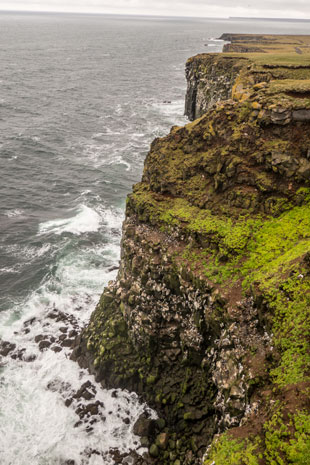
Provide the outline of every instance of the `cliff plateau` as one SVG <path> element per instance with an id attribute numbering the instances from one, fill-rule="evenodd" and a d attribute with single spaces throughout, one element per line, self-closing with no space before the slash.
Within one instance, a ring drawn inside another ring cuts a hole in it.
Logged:
<path id="1" fill-rule="evenodd" d="M 104 387 L 118 387 L 136 391 L 158 412 L 160 419 L 152 420 L 145 416 L 134 428 L 148 452 L 134 460 L 136 464 L 211 465 L 305 465 L 310 463 L 310 142 L 310 61 L 306 38 L 302 39 L 306 51 L 301 54 L 295 50 L 296 36 L 290 41 L 282 35 L 276 55 L 267 48 L 271 37 L 259 36 L 254 45 L 261 52 L 204 54 L 189 59 L 186 66 L 187 84 L 186 113 L 193 121 L 183 127 L 173 127 L 169 135 L 153 141 L 146 159 L 143 177 L 128 197 L 123 228 L 121 262 L 117 279 L 105 289 L 87 327 L 77 339 L 72 357 L 94 374 Z M 244 42 L 253 44 L 252 36 L 246 35 Z"/>

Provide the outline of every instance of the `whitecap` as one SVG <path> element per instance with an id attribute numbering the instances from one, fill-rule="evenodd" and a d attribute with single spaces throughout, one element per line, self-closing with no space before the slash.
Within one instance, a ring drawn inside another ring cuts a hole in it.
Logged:
<path id="1" fill-rule="evenodd" d="M 78 209 L 78 213 L 74 216 L 69 218 L 52 220 L 39 224 L 39 234 L 44 234 L 51 233 L 59 235 L 65 232 L 67 232 L 78 235 L 88 232 L 93 232 L 98 231 L 101 221 L 100 215 L 93 209 L 85 205 L 80 205 Z"/>
<path id="2" fill-rule="evenodd" d="M 119 248 L 119 237 L 115 243 L 110 243 L 103 246 L 99 246 L 82 250 L 79 253 L 73 252 L 60 259 L 55 274 L 55 281 L 50 281 L 43 291 L 43 295 L 48 299 L 49 305 L 63 305 L 62 301 L 55 302 L 54 289 L 57 288 L 63 298 L 66 296 L 75 295 L 90 295 L 94 306 L 105 283 L 115 278 L 116 273 L 108 270 L 108 267 L 115 266 L 118 262 L 120 253 Z"/>
<path id="3" fill-rule="evenodd" d="M 20 216 L 25 212 L 21 209 L 12 209 L 14 210 L 9 210 L 4 213 L 7 217 L 11 218 L 19 216 Z"/>
<path id="4" fill-rule="evenodd" d="M 11 267 L 6 267 L 0 268 L 0 273 L 6 273 L 15 274 L 20 272 L 19 267 L 20 266 L 16 265 Z"/>
<path id="5" fill-rule="evenodd" d="M 47 243 L 38 248 L 32 247 L 26 248 L 26 256 L 28 251 L 28 255 L 30 258 L 39 257 L 40 257 L 44 255 L 49 251 L 50 251 L 51 245 Z"/>
<path id="6" fill-rule="evenodd" d="M 95 167 L 109 166 L 116 165 L 123 165 L 126 167 L 126 171 L 130 171 L 132 165 L 119 154 L 119 150 L 114 143 L 104 144 L 100 145 L 92 143 L 85 146 L 83 153 L 87 158 L 89 160 L 91 160 Z"/>
<path id="7" fill-rule="evenodd" d="M 184 116 L 184 103 L 183 98 L 182 100 L 157 102 L 153 103 L 152 107 L 162 115 L 172 124 L 178 124 L 182 125 L 186 123 L 186 119 Z"/>
<path id="8" fill-rule="evenodd" d="M 127 161 L 121 156 L 116 156 L 111 160 L 102 164 L 111 165 L 115 165 L 115 164 L 119 165 L 123 165 L 126 167 L 126 171 L 130 171 L 131 167 L 131 164 Z"/>
<path id="9" fill-rule="evenodd" d="M 113 130 L 108 127 L 107 127 L 103 130 L 106 131 L 100 134 L 105 135 L 119 135 L 122 133 L 119 131 L 115 131 Z M 95 135 L 94 136 L 95 138 Z"/>
<path id="10" fill-rule="evenodd" d="M 21 257 L 24 262 L 25 258 L 29 264 L 30 263 L 37 258 L 42 256 L 50 251 L 51 246 L 48 242 L 40 246 L 24 246 L 17 244 L 13 244 L 6 246 L 1 246 L 1 249 L 5 250 L 7 254 L 17 257 Z"/>
<path id="11" fill-rule="evenodd" d="M 124 213 L 123 209 L 110 207 L 106 208 L 100 208 L 99 206 L 101 216 L 104 224 L 111 230 L 117 229 L 115 230 L 121 231 L 122 224 L 124 219 Z"/>
<path id="12" fill-rule="evenodd" d="M 139 138 L 144 137 L 147 135 L 144 133 L 132 133 L 132 137 L 135 138 Z"/>
<path id="13" fill-rule="evenodd" d="M 87 190 L 81 192 L 80 196 L 83 197 L 83 196 L 87 196 L 87 195 L 92 193 L 92 190 L 88 189 L 85 189 Z"/>

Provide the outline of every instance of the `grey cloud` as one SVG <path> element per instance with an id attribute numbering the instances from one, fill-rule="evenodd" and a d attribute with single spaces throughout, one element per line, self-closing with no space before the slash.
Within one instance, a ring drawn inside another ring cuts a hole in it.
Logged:
<path id="1" fill-rule="evenodd" d="M 214 16 L 218 15 L 223 16 L 236 15 L 261 16 L 287 16 L 296 17 L 301 16 L 310 17 L 310 4 L 309 0 L 259 0 L 240 0 L 234 3 L 230 0 L 119 0 L 69 0 L 65 1 L 61 0 L 9 0 L 11 1 L 0 0 L 0 9 L 18 9 L 74 11 L 107 12 L 154 14 L 177 14 L 205 16 Z"/>

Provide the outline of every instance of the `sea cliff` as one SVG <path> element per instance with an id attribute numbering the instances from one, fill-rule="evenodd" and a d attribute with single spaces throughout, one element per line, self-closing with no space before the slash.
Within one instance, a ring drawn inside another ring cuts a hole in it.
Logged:
<path id="1" fill-rule="evenodd" d="M 136 391 L 158 412 L 159 420 L 141 418 L 135 428 L 148 452 L 134 463 L 227 465 L 232 464 L 306 464 L 310 453 L 310 169 L 310 56 L 308 52 L 308 37 L 288 39 L 278 35 L 274 42 L 281 44 L 274 54 L 268 47 L 270 36 L 243 37 L 244 54 L 234 52 L 231 34 L 230 52 L 221 54 L 202 54 L 189 59 L 186 65 L 187 80 L 186 113 L 192 122 L 182 127 L 173 127 L 167 136 L 153 141 L 145 162 L 143 177 L 128 197 L 123 228 L 121 261 L 118 276 L 104 291 L 88 326 L 78 338 L 72 357 L 94 374 L 104 387 L 120 387 Z M 236 36 L 238 52 L 243 42 Z"/>

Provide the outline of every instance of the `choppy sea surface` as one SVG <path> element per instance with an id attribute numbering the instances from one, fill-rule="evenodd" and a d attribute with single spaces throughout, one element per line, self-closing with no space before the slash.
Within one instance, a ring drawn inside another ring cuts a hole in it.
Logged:
<path id="1" fill-rule="evenodd" d="M 126 195 L 140 178 L 146 153 L 153 138 L 164 135 L 172 125 L 187 122 L 183 115 L 185 90 L 184 63 L 189 56 L 202 52 L 221 51 L 222 41 L 215 40 L 224 32 L 307 33 L 307 25 L 301 23 L 225 21 L 216 20 L 76 15 L 1 13 L 0 20 L 0 336 L 9 352 L 0 356 L 0 464 L 6 465 L 60 465 L 71 459 L 77 465 L 114 464 L 110 451 L 113 447 L 123 453 L 139 447 L 139 440 L 132 432 L 133 425 L 145 407 L 132 392 L 103 390 L 90 375 L 69 359 L 71 341 L 88 320 L 105 285 L 116 276 L 120 252 L 120 240 Z M 94 402 L 97 406 L 92 425 L 83 409 Z M 82 385 L 89 395 L 77 396 Z"/>

